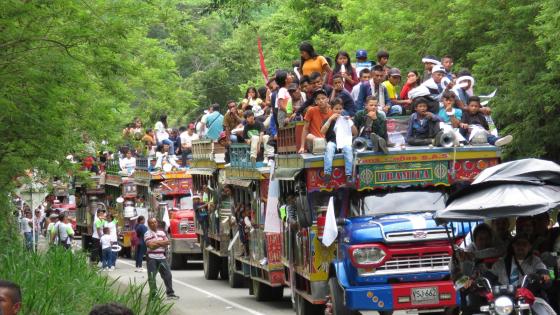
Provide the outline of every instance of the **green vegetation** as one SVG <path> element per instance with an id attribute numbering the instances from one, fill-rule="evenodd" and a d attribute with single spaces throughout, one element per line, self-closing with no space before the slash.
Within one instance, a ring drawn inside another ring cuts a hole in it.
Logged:
<path id="1" fill-rule="evenodd" d="M 43 254 L 36 254 L 28 252 L 24 249 L 22 240 L 17 234 L 17 224 L 11 215 L 6 211 L 1 211 L 0 216 L 0 241 L 3 245 L 0 254 L 0 278 L 16 282 L 23 288 L 23 305 L 22 314 L 35 315 L 45 314 L 78 315 L 88 314 L 93 305 L 111 302 L 117 302 L 130 307 L 137 315 L 163 315 L 168 314 L 172 304 L 165 303 L 165 292 L 160 290 L 156 296 L 149 300 L 147 282 L 141 283 L 131 283 L 127 286 L 117 284 L 116 280 L 109 279 L 106 275 L 100 274 L 89 265 L 86 255 L 80 252 L 74 254 L 60 248 L 54 248 Z"/>

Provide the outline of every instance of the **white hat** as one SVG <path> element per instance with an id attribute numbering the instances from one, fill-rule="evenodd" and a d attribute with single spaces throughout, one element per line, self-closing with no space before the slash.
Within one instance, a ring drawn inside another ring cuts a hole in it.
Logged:
<path id="1" fill-rule="evenodd" d="M 434 65 L 432 69 L 432 73 L 439 72 L 441 72 L 446 73 L 446 72 L 445 68 L 441 65 L 439 64 L 435 65 Z"/>
<path id="2" fill-rule="evenodd" d="M 430 91 L 429 90 L 426 86 L 422 85 L 419 86 L 413 89 L 408 92 L 408 98 L 412 100 L 419 97 L 424 96 L 430 95 Z"/>
<path id="3" fill-rule="evenodd" d="M 459 87 L 465 87 L 468 85 L 465 83 L 470 82 L 471 89 L 474 86 L 475 82 L 474 78 L 471 76 L 462 76 L 457 78 L 456 83 Z"/>
<path id="4" fill-rule="evenodd" d="M 435 65 L 439 65 L 442 63 L 434 56 L 428 55 L 430 56 L 424 56 L 426 57 L 422 58 L 422 63 L 430 63 Z"/>

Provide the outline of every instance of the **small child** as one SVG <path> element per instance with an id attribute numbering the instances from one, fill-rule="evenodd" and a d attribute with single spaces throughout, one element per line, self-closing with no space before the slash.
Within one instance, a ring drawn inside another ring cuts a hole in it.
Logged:
<path id="1" fill-rule="evenodd" d="M 342 116 L 343 109 L 343 102 L 341 98 L 335 98 L 331 103 L 331 108 L 333 113 L 321 127 L 321 132 L 325 137 L 327 142 L 325 155 L 324 156 L 324 163 L 325 183 L 329 183 L 332 171 L 332 164 L 335 153 L 337 149 L 341 149 L 344 155 L 345 167 L 345 171 L 347 183 L 351 183 L 353 181 L 352 174 L 353 169 L 352 168 L 353 157 L 352 152 L 352 137 L 357 135 L 357 129 L 350 117 L 346 116 Z M 337 134 L 342 133 L 349 136 L 341 138 Z"/>
<path id="2" fill-rule="evenodd" d="M 111 260 L 112 250 L 111 246 L 112 246 L 111 242 L 110 229 L 109 227 L 104 227 L 103 230 L 103 234 L 100 239 L 100 242 L 102 250 L 102 269 L 106 271 L 110 271 Z"/>
<path id="3" fill-rule="evenodd" d="M 415 112 L 411 115 L 408 127 L 407 136 L 407 143 L 412 146 L 416 146 L 431 145 L 439 129 L 439 123 L 442 119 L 438 116 L 428 111 L 428 100 L 420 96 L 415 102 Z"/>
<path id="4" fill-rule="evenodd" d="M 507 135 L 503 137 L 499 138 L 489 133 L 489 126 L 485 116 L 480 110 L 481 108 L 480 98 L 477 96 L 471 96 L 468 100 L 468 105 L 466 110 L 463 114 L 460 125 L 461 131 L 463 135 L 466 139 L 469 139 L 469 125 L 478 125 L 484 128 L 487 132 L 487 142 L 492 145 L 500 147 L 509 144 L 513 139 L 512 135 Z"/>
<path id="5" fill-rule="evenodd" d="M 456 106 L 456 98 L 455 94 L 451 91 L 445 91 L 442 95 L 442 101 L 440 104 L 440 109 L 438 115 L 446 124 L 450 124 L 454 128 L 459 128 L 463 114 L 462 110 Z"/>

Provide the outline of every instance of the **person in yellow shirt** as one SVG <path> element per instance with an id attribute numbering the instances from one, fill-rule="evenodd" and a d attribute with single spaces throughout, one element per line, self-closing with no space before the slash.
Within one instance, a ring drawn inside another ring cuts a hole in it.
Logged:
<path id="1" fill-rule="evenodd" d="M 410 104 L 410 100 L 399 100 L 397 88 L 401 80 L 401 71 L 397 68 L 391 68 L 388 73 L 388 79 L 385 81 L 383 83 L 387 90 L 389 98 L 390 98 L 392 103 L 402 105 L 404 109 Z"/>
<path id="2" fill-rule="evenodd" d="M 326 75 L 332 71 L 327 61 L 323 56 L 319 56 L 315 51 L 312 45 L 308 42 L 304 42 L 299 45 L 300 55 L 301 59 L 299 72 L 304 76 L 308 76 L 314 72 L 319 72 L 323 78 L 326 78 Z"/>

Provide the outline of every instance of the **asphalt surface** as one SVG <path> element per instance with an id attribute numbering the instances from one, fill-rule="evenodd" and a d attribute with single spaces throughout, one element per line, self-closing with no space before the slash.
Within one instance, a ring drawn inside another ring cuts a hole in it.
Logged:
<path id="1" fill-rule="evenodd" d="M 284 297 L 281 301 L 269 302 L 257 302 L 254 296 L 249 295 L 249 288 L 231 289 L 226 280 L 206 280 L 203 275 L 202 262 L 189 263 L 186 270 L 172 270 L 174 292 L 181 298 L 173 302 L 172 315 L 185 314 L 208 314 L 217 315 L 221 314 L 234 315 L 248 314 L 257 315 L 271 315 L 296 314 L 292 309 L 289 289 L 284 289 Z M 147 272 L 139 273 L 135 272 L 134 260 L 119 258 L 116 265 L 116 270 L 111 272 L 105 272 L 112 278 L 118 279 L 121 284 L 128 285 L 130 281 L 140 283 L 147 282 Z M 158 285 L 164 286 L 158 274 Z"/>

